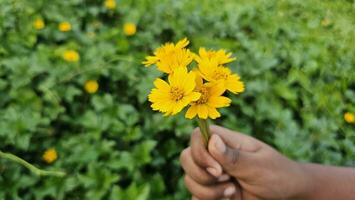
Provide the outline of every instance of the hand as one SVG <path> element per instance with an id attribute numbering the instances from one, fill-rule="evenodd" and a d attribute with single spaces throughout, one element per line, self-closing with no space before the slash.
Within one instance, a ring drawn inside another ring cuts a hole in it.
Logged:
<path id="1" fill-rule="evenodd" d="M 185 172 L 185 183 L 188 189 L 192 194 L 194 199 L 204 200 L 225 198 L 234 200 L 275 199 L 305 199 L 310 187 L 307 173 L 304 170 L 301 165 L 286 158 L 269 146 L 249 136 L 234 132 L 224 128 L 216 126 L 210 126 L 212 135 L 208 145 L 208 152 L 205 148 L 201 134 L 197 128 L 193 133 L 191 139 L 191 146 L 184 150 L 181 154 L 180 158 L 181 164 Z"/>

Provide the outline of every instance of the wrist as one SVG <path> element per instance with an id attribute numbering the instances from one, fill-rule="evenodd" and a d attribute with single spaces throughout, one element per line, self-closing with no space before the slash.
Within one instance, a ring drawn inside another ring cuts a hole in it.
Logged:
<path id="1" fill-rule="evenodd" d="M 299 194 L 297 198 L 298 199 L 310 200 L 313 199 L 312 195 L 314 194 L 316 187 L 317 182 L 315 177 L 315 173 L 311 165 L 312 164 L 304 163 L 297 163 L 297 164 L 299 167 L 302 175 L 301 180 L 302 187 Z"/>

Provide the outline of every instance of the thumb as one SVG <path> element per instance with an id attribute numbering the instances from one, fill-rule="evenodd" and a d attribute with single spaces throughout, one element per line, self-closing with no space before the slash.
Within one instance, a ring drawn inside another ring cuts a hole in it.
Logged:
<path id="1" fill-rule="evenodd" d="M 226 172 L 230 174 L 235 176 L 239 173 L 242 173 L 243 169 L 247 169 L 249 165 L 256 162 L 253 162 L 254 156 L 252 152 L 247 152 L 236 148 L 232 148 L 226 145 L 225 143 L 219 135 L 215 134 L 213 134 L 210 139 L 208 146 L 208 149 L 211 155 L 222 167 Z"/>

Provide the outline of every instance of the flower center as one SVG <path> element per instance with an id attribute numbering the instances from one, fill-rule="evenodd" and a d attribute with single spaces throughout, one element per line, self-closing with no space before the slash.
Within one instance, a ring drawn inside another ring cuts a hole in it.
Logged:
<path id="1" fill-rule="evenodd" d="M 171 87 L 170 91 L 171 97 L 174 101 L 178 101 L 182 99 L 184 96 L 184 91 L 181 89 L 177 87 Z"/>
<path id="2" fill-rule="evenodd" d="M 226 71 L 220 70 L 215 70 L 214 73 L 213 77 L 215 80 L 219 80 L 224 79 L 225 81 L 228 77 L 228 73 L 224 72 Z"/>
<path id="3" fill-rule="evenodd" d="M 212 52 L 207 52 L 207 57 L 210 59 L 214 57 L 215 56 L 215 52 L 214 52 L 210 51 Z"/>
<path id="4" fill-rule="evenodd" d="M 201 93 L 201 97 L 194 103 L 198 104 L 203 104 L 207 103 L 209 94 L 207 89 L 206 87 L 202 87 L 197 90 L 197 91 Z"/>

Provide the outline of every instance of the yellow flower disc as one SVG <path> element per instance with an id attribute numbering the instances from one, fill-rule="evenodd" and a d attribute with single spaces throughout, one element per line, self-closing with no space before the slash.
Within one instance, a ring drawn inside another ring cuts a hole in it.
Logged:
<path id="1" fill-rule="evenodd" d="M 41 19 L 36 19 L 33 23 L 33 27 L 38 30 L 40 30 L 44 28 L 45 26 L 45 24 L 43 20 Z"/>
<path id="2" fill-rule="evenodd" d="M 344 120 L 348 123 L 355 123 L 355 115 L 349 112 L 346 112 L 344 115 Z"/>
<path id="3" fill-rule="evenodd" d="M 64 52 L 63 55 L 63 59 L 66 61 L 71 62 L 75 62 L 79 61 L 80 57 L 79 53 L 76 51 L 72 50 L 68 50 Z"/>
<path id="4" fill-rule="evenodd" d="M 61 22 L 58 27 L 58 29 L 62 32 L 67 32 L 71 30 L 72 28 L 70 23 L 68 22 Z"/>
<path id="5" fill-rule="evenodd" d="M 47 149 L 44 153 L 42 157 L 42 159 L 46 162 L 50 164 L 50 163 L 54 162 L 57 158 L 58 157 L 57 154 L 56 150 L 53 148 L 49 148 L 51 149 Z"/>
<path id="6" fill-rule="evenodd" d="M 90 94 L 96 93 L 99 87 L 99 85 L 97 81 L 95 80 L 90 80 L 86 82 L 84 86 L 86 92 Z"/>
<path id="7" fill-rule="evenodd" d="M 114 0 L 105 0 L 104 5 L 107 9 L 111 9 L 112 10 L 116 8 L 116 1 Z"/>
<path id="8" fill-rule="evenodd" d="M 124 33 L 128 36 L 131 36 L 135 34 L 136 32 L 136 25 L 133 23 L 125 23 L 123 29 Z"/>

